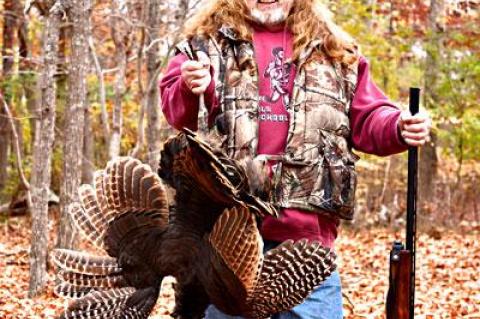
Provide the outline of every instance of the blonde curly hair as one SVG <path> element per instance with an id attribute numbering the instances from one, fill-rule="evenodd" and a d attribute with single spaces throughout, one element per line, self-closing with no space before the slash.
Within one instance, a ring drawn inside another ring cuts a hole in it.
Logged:
<path id="1" fill-rule="evenodd" d="M 294 36 L 294 44 L 293 61 L 298 60 L 302 51 L 314 40 L 322 40 L 322 51 L 328 57 L 345 65 L 352 65 L 358 58 L 357 43 L 332 20 L 333 15 L 329 9 L 323 5 L 321 0 L 303 0 L 294 2 L 292 10 L 286 22 Z M 245 2 L 241 0 L 211 0 L 191 18 L 187 22 L 183 32 L 184 37 L 189 39 L 196 35 L 213 35 L 219 30 L 221 26 L 226 25 L 234 29 L 241 40 L 252 41 L 252 28 L 250 23 L 249 10 Z M 313 52 L 311 59 L 319 56 L 322 52 Z"/>

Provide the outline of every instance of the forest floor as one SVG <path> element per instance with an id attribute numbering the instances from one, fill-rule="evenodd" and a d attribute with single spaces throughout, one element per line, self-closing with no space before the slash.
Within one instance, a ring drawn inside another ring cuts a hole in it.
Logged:
<path id="1" fill-rule="evenodd" d="M 480 229 L 465 226 L 455 231 L 436 231 L 430 234 L 420 233 L 417 249 L 417 282 L 416 305 L 417 319 L 470 318 L 480 318 Z M 339 256 L 339 267 L 343 282 L 345 318 L 384 318 L 385 299 L 388 283 L 388 257 L 392 241 L 402 235 L 386 228 L 375 228 L 359 232 L 344 228 L 335 247 Z M 30 228 L 29 222 L 24 216 L 0 222 L 0 319 L 33 318 L 55 318 L 67 304 L 61 299 L 54 296 L 52 290 L 54 275 L 52 269 L 49 273 L 48 289 L 42 296 L 34 299 L 27 299 L 28 283 Z M 162 319 L 171 318 L 167 315 L 173 307 L 172 279 L 167 279 L 164 283 L 160 299 L 151 318 Z M 52 234 L 55 227 L 52 222 L 49 229 Z"/>

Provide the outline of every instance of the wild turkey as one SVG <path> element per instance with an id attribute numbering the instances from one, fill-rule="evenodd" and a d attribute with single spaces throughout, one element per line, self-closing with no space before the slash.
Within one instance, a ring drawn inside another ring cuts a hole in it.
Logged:
<path id="1" fill-rule="evenodd" d="M 191 132 L 186 130 L 165 143 L 158 176 L 148 166 L 133 158 L 124 157 L 111 160 L 105 170 L 95 172 L 95 186 L 84 185 L 79 189 L 80 203 L 73 205 L 71 211 L 73 219 L 89 240 L 106 251 L 108 257 L 98 256 L 67 250 L 54 250 L 53 260 L 60 269 L 56 293 L 62 296 L 77 298 L 59 318 L 147 318 L 152 310 L 158 297 L 161 280 L 170 275 L 177 279 L 174 318 L 202 318 L 208 304 L 212 303 L 225 313 L 253 318 L 266 318 L 275 313 L 289 309 L 299 303 L 335 269 L 334 253 L 315 242 L 286 242 L 263 255 L 263 243 L 257 227 L 257 220 L 266 215 L 276 215 L 276 210 L 270 205 L 251 195 L 248 179 L 241 165 L 213 149 Z M 176 191 L 174 206 L 169 206 L 165 189 L 159 176 Z"/>

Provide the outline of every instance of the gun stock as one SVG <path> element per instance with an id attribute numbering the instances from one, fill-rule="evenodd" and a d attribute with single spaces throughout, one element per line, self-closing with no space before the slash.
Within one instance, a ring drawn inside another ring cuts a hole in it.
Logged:
<path id="1" fill-rule="evenodd" d="M 390 266 L 389 289 L 387 296 L 387 319 L 410 319 L 410 302 L 411 278 L 411 273 L 412 253 L 409 251 L 404 249 L 403 245 L 397 241 L 393 245 L 390 255 Z"/>

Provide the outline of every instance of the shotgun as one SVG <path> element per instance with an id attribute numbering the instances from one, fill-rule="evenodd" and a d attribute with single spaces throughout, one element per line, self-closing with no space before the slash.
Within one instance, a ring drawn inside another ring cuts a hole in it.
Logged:
<path id="1" fill-rule="evenodd" d="M 415 283 L 415 260 L 416 238 L 416 215 L 417 181 L 418 153 L 417 147 L 409 147 L 408 152 L 408 175 L 407 198 L 406 246 L 400 241 L 394 241 L 390 256 L 389 290 L 387 294 L 386 309 L 386 319 L 414 319 Z M 412 115 L 419 112 L 420 89 L 416 88 L 410 88 L 409 105 L 409 109 Z"/>

